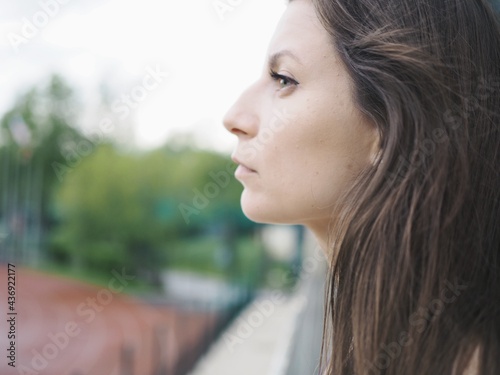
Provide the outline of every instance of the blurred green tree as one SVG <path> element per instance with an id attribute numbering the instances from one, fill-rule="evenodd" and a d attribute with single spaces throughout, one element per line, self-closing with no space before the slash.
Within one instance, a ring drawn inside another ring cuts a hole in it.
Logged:
<path id="1" fill-rule="evenodd" d="M 38 241 L 36 248 L 46 242 L 46 254 L 49 260 L 107 274 L 111 269 L 125 267 L 144 280 L 158 285 L 161 270 L 168 262 L 169 247 L 174 243 L 184 242 L 203 243 L 203 238 L 222 238 L 221 245 L 217 245 L 215 261 L 223 268 L 229 269 L 235 260 L 236 238 L 253 230 L 254 226 L 242 214 L 239 203 L 242 187 L 233 177 L 234 165 L 227 156 L 194 148 L 188 141 L 173 140 L 161 148 L 147 152 L 122 151 L 109 140 L 101 139 L 96 143 L 81 134 L 76 123 L 77 116 L 81 113 L 81 106 L 72 90 L 61 77 L 54 75 L 45 84 L 34 88 L 19 97 L 12 109 L 5 114 L 0 122 L 0 161 L 2 177 L 0 181 L 0 245 L 4 245 L 3 237 L 4 233 L 15 233 L 9 245 L 13 253 L 23 246 L 15 237 L 26 238 L 27 227 L 37 227 L 48 241 Z M 17 235 L 14 228 L 22 228 Z"/>
<path id="2" fill-rule="evenodd" d="M 26 237 L 36 237 L 31 247 L 39 253 L 43 235 L 54 223 L 51 211 L 51 198 L 58 183 L 58 178 L 52 166 L 53 163 L 67 164 L 64 154 L 65 143 L 78 144 L 85 139 L 75 125 L 75 120 L 81 108 L 72 91 L 60 76 L 54 75 L 44 84 L 33 88 L 18 97 L 12 108 L 0 119 L 0 163 L 1 167 L 0 190 L 0 224 L 8 235 L 7 241 L 3 244 L 7 251 L 15 252 L 26 247 Z"/>
<path id="3" fill-rule="evenodd" d="M 53 238 L 53 252 L 58 258 L 69 260 L 75 265 L 109 272 L 109 269 L 126 266 L 142 279 L 157 285 L 161 269 L 167 265 L 169 243 L 174 243 L 180 238 L 192 237 L 211 230 L 219 231 L 241 214 L 239 203 L 240 188 L 227 170 L 231 164 L 228 158 L 214 153 L 187 149 L 175 150 L 167 146 L 147 153 L 121 152 L 111 145 L 102 145 L 91 155 L 84 159 L 74 171 L 66 177 L 57 196 L 57 204 L 61 224 Z M 192 205 L 196 212 L 188 223 L 179 207 L 183 204 Z M 203 205 L 195 205 L 197 192 L 209 194 L 203 198 Z"/>
<path id="4" fill-rule="evenodd" d="M 45 86 L 40 88 L 35 87 L 19 97 L 12 109 L 5 114 L 0 122 L 3 135 L 2 153 L 5 157 L 3 162 L 9 163 L 11 172 L 17 165 L 30 165 L 33 169 L 41 168 L 38 172 L 40 185 L 35 187 L 41 192 L 42 218 L 44 223 L 49 224 L 51 220 L 49 206 L 54 189 L 57 185 L 58 179 L 53 167 L 53 163 L 57 162 L 65 165 L 69 162 L 65 159 L 65 146 L 69 144 L 77 144 L 86 139 L 75 127 L 75 119 L 80 112 L 81 107 L 74 97 L 73 92 L 64 80 L 59 75 L 53 75 Z M 9 185 L 13 180 L 11 175 L 1 179 L 4 183 L 3 188 L 8 191 Z M 25 201 L 30 197 L 21 196 L 21 200 Z"/>

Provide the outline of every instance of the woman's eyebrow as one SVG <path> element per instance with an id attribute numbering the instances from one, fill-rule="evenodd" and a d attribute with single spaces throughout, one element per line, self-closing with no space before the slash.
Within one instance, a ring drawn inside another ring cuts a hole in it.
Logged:
<path id="1" fill-rule="evenodd" d="M 282 50 L 272 54 L 269 58 L 269 66 L 273 69 L 275 69 L 280 59 L 285 56 L 291 57 L 293 59 L 302 66 L 303 64 L 297 56 L 291 51 L 287 49 L 283 49 L 285 50 Z"/>

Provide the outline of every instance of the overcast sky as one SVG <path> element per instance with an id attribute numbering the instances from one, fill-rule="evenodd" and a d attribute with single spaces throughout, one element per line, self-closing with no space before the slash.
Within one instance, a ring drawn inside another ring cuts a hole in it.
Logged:
<path id="1" fill-rule="evenodd" d="M 115 105 L 115 115 L 134 125 L 133 131 L 135 143 L 144 148 L 159 146 L 171 135 L 180 132 L 191 131 L 202 145 L 229 153 L 237 141 L 222 128 L 221 118 L 242 90 L 260 74 L 268 42 L 285 7 L 284 0 L 72 0 L 19 0 L 15 2 L 4 2 L 0 14 L 0 55 L 2 70 L 0 77 L 0 116 L 11 107 L 17 94 L 40 82 L 54 72 L 60 73 L 80 92 L 87 108 L 93 109 L 99 101 L 99 88 L 103 82 L 110 90 L 110 102 Z M 99 128 L 98 119 L 95 111 L 79 120 L 86 129 Z"/>

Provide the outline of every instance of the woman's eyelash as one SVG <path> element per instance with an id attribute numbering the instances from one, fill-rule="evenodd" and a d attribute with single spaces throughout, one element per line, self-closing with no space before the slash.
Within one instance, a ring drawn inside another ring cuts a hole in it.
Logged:
<path id="1" fill-rule="evenodd" d="M 282 82 L 287 83 L 292 85 L 296 85 L 299 83 L 293 79 L 289 77 L 278 73 L 273 70 L 270 70 L 269 74 L 274 80 L 281 83 Z"/>

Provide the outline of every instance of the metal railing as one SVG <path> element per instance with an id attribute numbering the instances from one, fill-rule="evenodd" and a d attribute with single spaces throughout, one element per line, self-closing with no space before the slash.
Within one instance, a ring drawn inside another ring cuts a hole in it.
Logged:
<path id="1" fill-rule="evenodd" d="M 323 327 L 324 305 L 324 290 L 326 270 L 326 264 L 314 257 L 316 268 L 312 271 L 302 270 L 303 277 L 300 280 L 297 292 L 306 298 L 306 302 L 296 321 L 296 325 L 289 356 L 290 360 L 287 367 L 286 375 L 318 375 L 321 347 Z"/>

